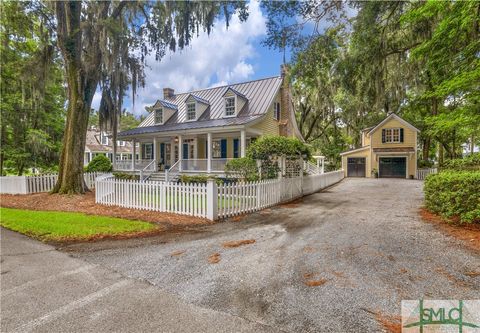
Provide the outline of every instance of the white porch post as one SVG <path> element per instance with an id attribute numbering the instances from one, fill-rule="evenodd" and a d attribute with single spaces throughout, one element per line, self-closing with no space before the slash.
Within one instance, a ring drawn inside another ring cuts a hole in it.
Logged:
<path id="1" fill-rule="evenodd" d="M 325 158 L 323 156 L 322 160 L 321 171 L 322 175 L 324 172 L 324 164 Z"/>
<path id="2" fill-rule="evenodd" d="M 157 139 L 158 138 L 154 137 L 153 142 L 153 159 L 155 160 L 154 165 L 154 170 L 156 173 L 157 169 L 157 164 L 158 166 L 157 160 L 158 162 L 157 153 Z"/>
<path id="3" fill-rule="evenodd" d="M 207 151 L 208 155 L 207 160 L 207 172 L 210 173 L 211 171 L 212 150 L 212 133 L 208 132 L 210 133 L 207 133 Z"/>
<path id="4" fill-rule="evenodd" d="M 136 141 L 134 138 L 132 141 L 133 148 L 132 163 L 132 171 L 135 170 L 135 166 L 136 150 Z"/>
<path id="5" fill-rule="evenodd" d="M 241 130 L 241 140 L 240 138 L 241 146 L 241 152 L 240 157 L 244 158 L 246 154 L 246 132 L 245 130 Z"/>
<path id="6" fill-rule="evenodd" d="M 183 145 L 183 139 L 182 135 L 178 135 L 178 143 L 179 161 L 179 170 L 181 173 L 182 169 L 182 165 L 183 153 L 182 149 Z"/>

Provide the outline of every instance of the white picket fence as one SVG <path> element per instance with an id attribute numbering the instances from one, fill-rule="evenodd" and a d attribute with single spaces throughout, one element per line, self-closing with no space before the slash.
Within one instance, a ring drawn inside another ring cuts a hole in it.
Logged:
<path id="1" fill-rule="evenodd" d="M 9 194 L 26 194 L 43 192 L 47 192 L 52 190 L 56 183 L 58 178 L 58 174 L 44 174 L 46 175 L 22 176 L 10 176 L 0 177 L 0 193 Z M 84 173 L 84 178 L 87 186 L 92 190 L 95 186 L 95 178 L 103 174 L 101 173 L 93 172 L 91 173 Z"/>
<path id="2" fill-rule="evenodd" d="M 425 180 L 426 177 L 430 174 L 435 174 L 438 172 L 437 168 L 425 168 L 423 169 L 417 169 L 416 174 L 416 179 L 421 180 Z"/>
<path id="3" fill-rule="evenodd" d="M 97 178 L 96 183 L 96 202 L 107 205 L 164 212 L 168 212 L 201 217 L 207 217 L 207 184 L 189 184 L 166 182 L 147 181 L 143 182 L 132 180 L 119 180 L 110 175 Z"/>
<path id="4" fill-rule="evenodd" d="M 286 178 L 253 182 L 235 183 L 218 185 L 213 181 L 203 184 L 190 184 L 167 182 L 119 180 L 110 175 L 101 176 L 96 179 L 96 202 L 101 204 L 131 208 L 174 213 L 206 218 L 213 220 L 256 211 L 312 193 L 329 186 L 343 179 L 344 172 L 341 170 L 332 172 L 304 177 Z"/>

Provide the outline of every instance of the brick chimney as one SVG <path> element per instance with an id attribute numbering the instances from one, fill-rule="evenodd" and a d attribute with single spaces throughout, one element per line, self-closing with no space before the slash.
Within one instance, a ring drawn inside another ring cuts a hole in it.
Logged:
<path id="1" fill-rule="evenodd" d="M 166 99 L 172 98 L 174 95 L 174 89 L 170 88 L 163 88 L 163 98 Z"/>

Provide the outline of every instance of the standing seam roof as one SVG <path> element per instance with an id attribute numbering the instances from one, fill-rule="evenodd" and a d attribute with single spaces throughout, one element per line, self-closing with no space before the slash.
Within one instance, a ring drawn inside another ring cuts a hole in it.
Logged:
<path id="1" fill-rule="evenodd" d="M 266 113 L 281 86 L 282 80 L 280 76 L 268 78 L 225 86 L 217 87 L 177 94 L 170 98 L 165 99 L 166 102 L 175 104 L 178 108 L 173 124 L 184 123 L 186 120 L 186 100 L 191 94 L 201 99 L 208 101 L 210 105 L 207 110 L 209 116 L 208 120 L 220 119 L 224 118 L 224 101 L 223 96 L 226 91 L 231 88 L 246 97 L 248 101 L 242 112 L 242 116 L 247 116 L 262 115 Z M 154 115 L 152 112 L 138 127 L 147 127 L 155 125 L 154 120 Z"/>

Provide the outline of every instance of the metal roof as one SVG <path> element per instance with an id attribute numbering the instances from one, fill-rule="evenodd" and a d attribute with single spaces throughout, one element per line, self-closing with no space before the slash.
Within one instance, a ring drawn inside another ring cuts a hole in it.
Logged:
<path id="1" fill-rule="evenodd" d="M 280 76 L 273 77 L 225 86 L 211 88 L 184 93 L 174 95 L 173 97 L 165 99 L 165 101 L 175 104 L 179 109 L 163 127 L 172 123 L 183 124 L 188 128 L 194 128 L 199 121 L 221 119 L 228 121 L 224 117 L 224 108 L 225 108 L 223 95 L 230 88 L 242 95 L 248 100 L 243 109 L 239 111 L 238 117 L 261 115 L 267 113 L 269 107 L 272 103 L 280 88 L 283 80 Z M 209 106 L 197 122 L 186 122 L 186 113 L 187 109 L 185 101 L 191 94 L 209 102 Z M 140 125 L 140 127 L 147 127 L 154 126 L 154 115 L 152 112 Z"/>
<path id="2" fill-rule="evenodd" d="M 178 110 L 178 109 L 177 105 L 174 104 L 164 100 L 157 100 L 157 101 L 154 105 L 154 106 L 158 103 L 164 107 L 166 107 L 174 110 Z"/>
<path id="3" fill-rule="evenodd" d="M 229 91 L 231 91 L 237 95 L 244 98 L 244 99 L 248 100 L 248 98 L 244 95 L 239 92 L 231 87 L 232 86 L 229 86 L 222 96 L 222 97 L 226 95 L 225 94 Z"/>
<path id="4" fill-rule="evenodd" d="M 189 94 L 187 98 L 186 97 L 186 101 L 189 97 L 192 97 L 195 101 L 208 105 L 210 105 L 210 102 L 207 100 L 201 98 L 193 94 Z"/>
<path id="5" fill-rule="evenodd" d="M 200 121 L 184 122 L 179 123 L 177 122 L 172 122 L 168 121 L 166 124 L 162 125 L 147 126 L 139 127 L 130 130 L 124 131 L 118 134 L 119 138 L 123 138 L 133 136 L 150 133 L 167 132 L 206 128 L 215 127 L 225 127 L 230 126 L 243 125 L 251 122 L 261 117 L 263 115 L 247 115 L 247 116 L 227 118 L 213 119 Z"/>

